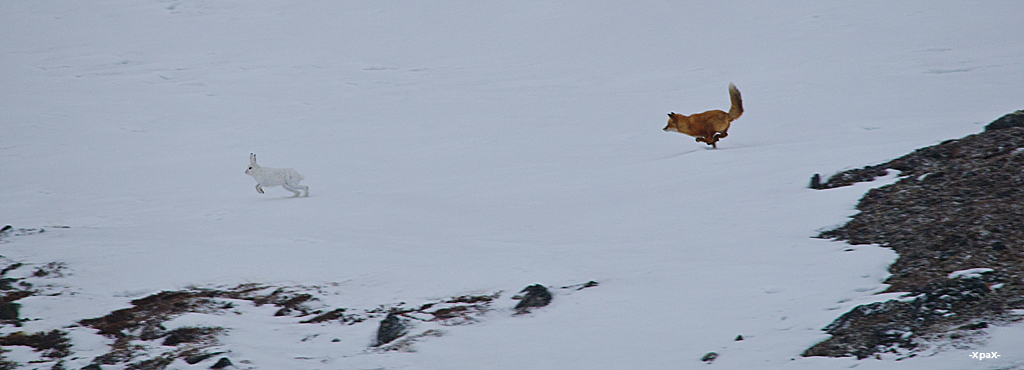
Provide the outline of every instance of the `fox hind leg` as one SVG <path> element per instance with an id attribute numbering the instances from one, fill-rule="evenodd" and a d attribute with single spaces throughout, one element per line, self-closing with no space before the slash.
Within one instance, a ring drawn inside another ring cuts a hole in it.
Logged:
<path id="1" fill-rule="evenodd" d="M 709 139 L 705 140 L 706 143 L 716 149 L 717 149 L 717 141 L 718 141 L 720 137 L 716 134 L 711 134 L 713 135 L 709 135 Z"/>

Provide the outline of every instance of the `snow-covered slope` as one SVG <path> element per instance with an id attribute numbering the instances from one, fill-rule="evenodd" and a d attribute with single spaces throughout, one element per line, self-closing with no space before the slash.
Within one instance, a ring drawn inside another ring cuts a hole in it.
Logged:
<path id="1" fill-rule="evenodd" d="M 817 232 L 843 223 L 869 184 L 825 191 L 806 189 L 810 175 L 883 162 L 920 147 L 979 131 L 982 124 L 1019 108 L 1024 71 L 1024 28 L 1017 19 L 1024 3 L 935 1 L 845 3 L 790 1 L 756 4 L 745 2 L 449 2 L 124 1 L 84 2 L 55 0 L 0 2 L 0 223 L 48 231 L 4 240 L 0 256 L 30 264 L 64 262 L 67 276 L 46 281 L 72 294 L 21 299 L 26 328 L 2 327 L 0 333 L 58 328 L 128 306 L 131 299 L 166 290 L 247 283 L 326 287 L 325 305 L 364 307 L 504 291 L 503 299 L 475 325 L 446 327 L 444 336 L 417 341 L 415 353 L 367 352 L 375 325 L 352 328 L 287 326 L 298 318 L 261 315 L 181 317 L 230 328 L 222 340 L 237 366 L 257 368 L 519 368 L 524 361 L 538 368 L 696 368 L 705 352 L 720 353 L 711 366 L 730 368 L 961 368 L 1023 366 L 1022 326 L 992 328 L 989 341 L 901 361 L 803 358 L 798 354 L 826 336 L 820 329 L 855 305 L 876 301 L 894 254 L 888 249 L 813 239 Z M 668 111 L 688 113 L 727 108 L 730 81 L 742 90 L 746 111 L 715 150 L 682 135 L 662 132 Z M 293 167 L 304 175 L 312 196 L 294 199 L 280 187 L 258 195 L 244 172 L 251 151 L 265 167 Z M 551 306 L 513 317 L 509 295 L 532 283 L 563 287 L 592 280 L 600 286 L 556 296 Z M 85 328 L 73 329 L 77 359 L 68 359 L 68 368 L 81 368 L 108 343 Z M 970 358 L 971 351 L 999 351 L 1002 357 L 981 361 Z M 37 355 L 17 347 L 8 357 L 23 363 Z"/>

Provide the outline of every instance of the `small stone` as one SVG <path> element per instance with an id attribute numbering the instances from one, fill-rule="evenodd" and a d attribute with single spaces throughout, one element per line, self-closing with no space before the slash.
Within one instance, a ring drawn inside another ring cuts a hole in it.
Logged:
<path id="1" fill-rule="evenodd" d="M 18 281 L 18 279 L 12 278 L 0 278 L 0 290 L 12 290 L 16 289 L 12 283 L 14 283 Z"/>
<path id="2" fill-rule="evenodd" d="M 719 355 L 715 352 L 708 352 L 708 353 L 704 355 L 701 359 L 701 361 L 705 362 L 710 363 L 715 360 L 718 356 Z"/>
<path id="3" fill-rule="evenodd" d="M 738 335 L 735 339 L 735 341 L 740 341 L 744 340 L 744 337 L 742 335 Z"/>
<path id="4" fill-rule="evenodd" d="M 212 369 L 221 369 L 229 366 L 233 366 L 232 362 L 226 357 L 222 357 L 219 361 L 210 367 Z"/>
<path id="5" fill-rule="evenodd" d="M 542 307 L 551 303 L 552 296 L 546 287 L 539 284 L 535 284 L 525 288 L 519 293 L 526 292 L 526 293 L 515 307 L 518 313 L 526 313 L 532 307 Z"/>
<path id="6" fill-rule="evenodd" d="M 820 175 L 816 173 L 812 177 L 810 181 L 809 187 L 812 189 L 822 189 L 823 187 L 821 183 L 821 179 Z"/>
<path id="7" fill-rule="evenodd" d="M 213 352 L 215 353 L 210 353 L 193 356 L 185 358 L 185 362 L 191 365 L 204 361 L 210 358 L 219 354 L 223 354 L 225 352 Z"/>
<path id="8" fill-rule="evenodd" d="M 219 331 L 215 328 L 189 327 L 183 327 L 170 331 L 167 335 L 163 343 L 164 346 L 176 346 L 183 343 L 195 343 L 211 337 Z"/>
<path id="9" fill-rule="evenodd" d="M 405 322 L 399 316 L 394 313 L 389 313 L 385 319 L 381 321 L 377 336 L 377 343 L 373 346 L 380 346 L 388 343 L 406 334 L 408 328 Z"/>
<path id="10" fill-rule="evenodd" d="M 19 314 L 20 304 L 13 302 L 7 302 L 0 305 L 0 320 L 18 320 Z"/>

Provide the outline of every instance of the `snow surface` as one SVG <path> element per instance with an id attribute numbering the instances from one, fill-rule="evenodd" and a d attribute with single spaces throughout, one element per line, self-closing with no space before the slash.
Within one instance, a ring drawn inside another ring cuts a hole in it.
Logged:
<path id="1" fill-rule="evenodd" d="M 256 283 L 331 287 L 323 302 L 334 307 L 365 307 L 504 291 L 503 299 L 478 324 L 447 327 L 443 336 L 418 340 L 413 353 L 366 352 L 376 326 L 297 326 L 293 317 L 186 315 L 179 324 L 206 322 L 230 329 L 222 341 L 237 366 L 265 369 L 519 369 L 527 363 L 538 369 L 656 369 L 708 367 L 738 369 L 947 369 L 1024 367 L 1024 326 L 991 327 L 987 341 L 903 360 L 804 358 L 798 354 L 827 336 L 820 329 L 854 306 L 895 297 L 878 293 L 896 255 L 888 249 L 811 238 L 819 232 L 845 223 L 862 193 L 895 178 L 826 191 L 808 190 L 809 177 L 886 161 L 921 147 L 979 132 L 983 124 L 1020 107 L 1024 73 L 1024 4 L 1018 1 L 772 2 L 340 1 L 336 2 L 111 0 L 101 1 L 0 1 L 0 222 L 47 232 L 5 239 L 0 256 L 31 264 L 64 261 L 69 274 L 47 281 L 74 294 L 21 299 L 27 331 L 57 329 L 128 306 L 130 300 L 163 290 Z M 746 110 L 716 151 L 683 135 L 662 132 L 668 111 L 689 113 L 728 108 L 728 83 L 742 90 Z M 311 197 L 295 199 L 279 187 L 258 195 L 244 170 L 253 151 L 265 166 L 294 168 L 305 175 Z M 592 281 L 600 286 L 556 297 L 550 306 L 513 318 L 509 295 L 532 283 L 561 286 Z M 81 327 L 70 330 L 77 354 L 65 366 L 80 369 L 111 342 Z M 24 364 L 39 355 L 20 347 L 5 355 Z M 996 359 L 972 360 L 970 352 L 1000 352 Z M 699 359 L 712 350 L 720 355 L 710 366 Z M 178 361 L 171 368 L 206 368 Z"/>
<path id="2" fill-rule="evenodd" d="M 967 278 L 974 278 L 981 277 L 985 273 L 993 272 L 994 270 L 990 268 L 974 268 L 968 269 L 955 271 L 948 274 L 948 279 Z"/>

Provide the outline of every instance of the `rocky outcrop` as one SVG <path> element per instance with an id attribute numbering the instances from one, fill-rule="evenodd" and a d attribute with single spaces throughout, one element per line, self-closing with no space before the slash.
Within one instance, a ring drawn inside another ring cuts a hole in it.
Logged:
<path id="1" fill-rule="evenodd" d="M 842 227 L 822 233 L 820 237 L 847 241 L 852 244 L 877 244 L 894 249 L 900 257 L 889 269 L 892 275 L 884 282 L 891 285 L 886 292 L 908 292 L 903 299 L 857 307 L 824 329 L 833 337 L 805 351 L 804 356 L 855 356 L 863 358 L 882 351 L 915 348 L 924 338 L 939 339 L 962 335 L 956 331 L 1021 319 L 1006 312 L 1024 308 L 1024 155 L 1024 127 L 1020 127 L 1024 111 L 1017 111 L 990 124 L 984 132 L 921 149 L 889 162 L 833 175 L 825 182 L 811 180 L 813 188 L 828 189 L 874 179 L 890 170 L 900 171 L 900 180 L 893 184 L 869 191 L 858 204 L 859 213 Z M 984 269 L 985 273 L 961 275 L 954 272 Z"/>

